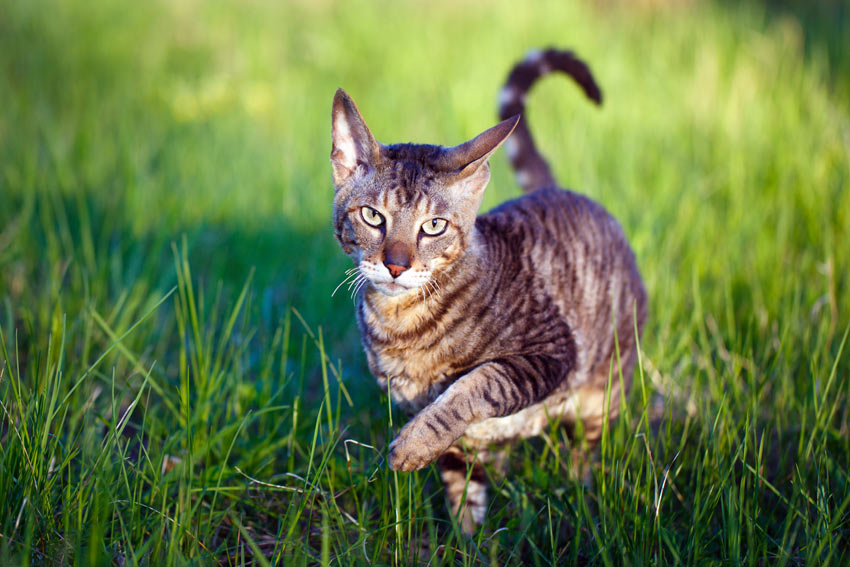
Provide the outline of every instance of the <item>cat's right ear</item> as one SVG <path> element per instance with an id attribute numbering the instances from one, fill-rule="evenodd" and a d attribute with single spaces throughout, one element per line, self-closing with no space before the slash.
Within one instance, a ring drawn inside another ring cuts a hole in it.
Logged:
<path id="1" fill-rule="evenodd" d="M 480 134 L 473 139 L 462 144 L 447 149 L 441 159 L 443 169 L 453 173 L 456 179 L 480 177 L 478 184 L 482 192 L 489 178 L 489 158 L 498 148 L 513 132 L 520 120 L 520 116 L 516 115 L 503 121 Z"/>
<path id="2" fill-rule="evenodd" d="M 332 110 L 332 150 L 330 159 L 333 169 L 333 180 L 337 188 L 344 182 L 356 175 L 363 175 L 376 165 L 380 159 L 380 144 L 375 140 L 352 98 L 343 89 L 337 89 L 334 99 Z"/>

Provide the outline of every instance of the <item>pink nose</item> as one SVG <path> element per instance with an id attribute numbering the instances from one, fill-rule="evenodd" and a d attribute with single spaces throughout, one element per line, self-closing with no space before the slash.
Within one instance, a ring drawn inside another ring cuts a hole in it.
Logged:
<path id="1" fill-rule="evenodd" d="M 401 266 L 394 264 L 385 264 L 387 268 L 390 272 L 393 277 L 395 278 L 399 276 L 409 268 Z"/>

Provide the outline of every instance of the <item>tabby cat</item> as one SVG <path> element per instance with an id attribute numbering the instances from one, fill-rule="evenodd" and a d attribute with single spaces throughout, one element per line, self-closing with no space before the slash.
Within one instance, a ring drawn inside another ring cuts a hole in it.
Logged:
<path id="1" fill-rule="evenodd" d="M 459 146 L 377 143 L 351 97 L 338 89 L 332 107 L 332 154 L 335 237 L 354 262 L 357 319 L 370 369 L 395 402 L 413 416 L 389 446 L 389 466 L 398 471 L 413 471 L 437 460 L 453 511 L 467 533 L 485 518 L 487 480 L 482 463 L 499 461 L 500 446 L 514 439 L 538 435 L 556 420 L 570 425 L 581 419 L 585 439 L 593 444 L 601 435 L 607 402 L 610 418 L 619 414 L 620 387 L 629 387 L 637 355 L 635 329 L 641 329 L 647 314 L 646 294 L 633 255 L 620 226 L 603 207 L 584 196 L 558 188 L 549 167 L 534 146 L 526 121 L 520 120 L 526 94 L 537 78 L 557 70 L 571 76 L 590 98 L 599 103 L 602 96 L 588 68 L 569 51 L 533 52 L 513 69 L 500 96 L 500 123 Z M 489 176 L 489 158 L 504 141 L 524 196 L 476 217 Z"/>

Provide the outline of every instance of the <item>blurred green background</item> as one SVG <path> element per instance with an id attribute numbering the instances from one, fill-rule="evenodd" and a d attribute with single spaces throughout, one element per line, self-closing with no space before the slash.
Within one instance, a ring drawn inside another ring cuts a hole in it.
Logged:
<path id="1" fill-rule="evenodd" d="M 645 389 L 635 389 L 588 492 L 596 510 L 564 507 L 563 522 L 609 538 L 577 540 L 580 528 L 512 530 L 502 552 L 481 544 L 480 557 L 510 565 L 531 544 L 535 561 L 631 564 L 690 562 L 843 561 L 848 540 L 848 364 L 841 340 L 850 316 L 850 32 L 850 10 L 844 2 L 618 1 L 557 2 L 405 1 L 86 2 L 0 0 L 0 333 L 6 347 L 0 370 L 2 456 L 0 557 L 85 563 L 228 562 L 260 555 L 306 563 L 362 563 L 361 542 L 389 564 L 414 561 L 395 526 L 404 501 L 433 549 L 469 545 L 411 512 L 424 504 L 404 489 L 437 494 L 427 516 L 447 519 L 432 471 L 400 480 L 380 468 L 381 489 L 351 463 L 339 440 L 352 436 L 383 451 L 387 440 L 387 413 L 364 363 L 349 297 L 330 294 L 351 264 L 332 239 L 329 106 L 337 86 L 351 93 L 380 142 L 460 143 L 496 122 L 496 96 L 511 65 L 532 47 L 571 47 L 590 65 L 605 95 L 599 110 L 560 76 L 538 84 L 528 102 L 531 130 L 562 184 L 597 199 L 620 220 L 632 244 L 651 297 L 651 315 L 642 343 Z M 313 486 L 349 483 L 364 493 L 353 507 L 359 528 L 352 528 L 338 507 L 286 500 L 286 491 L 257 504 L 235 467 L 264 479 L 283 472 L 314 477 Z M 514 473 L 517 484 L 497 499 L 491 532 L 536 502 L 554 502 L 565 483 L 556 470 L 541 477 L 548 449 L 531 446 Z M 638 513 L 637 503 L 656 496 L 661 477 L 636 479 L 654 461 L 659 472 L 679 453 L 677 495 L 660 521 Z M 520 194 L 503 155 L 497 153 L 483 209 Z M 606 516 L 605 477 L 610 467 L 631 512 Z M 108 433 L 121 414 L 133 424 L 120 438 Z M 180 455 L 176 473 L 165 470 L 173 455 Z M 656 451 L 645 456 L 641 430 Z M 324 520 L 303 517 L 315 505 Z M 785 508 L 764 509 L 777 497 Z M 433 561 L 466 561 L 464 554 Z M 327 409 L 327 432 L 317 425 Z"/>

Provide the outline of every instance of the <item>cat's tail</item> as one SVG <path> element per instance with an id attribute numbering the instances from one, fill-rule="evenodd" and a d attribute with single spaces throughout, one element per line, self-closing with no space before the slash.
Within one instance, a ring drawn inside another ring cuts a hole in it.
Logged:
<path id="1" fill-rule="evenodd" d="M 533 50 L 512 69 L 499 96 L 499 115 L 502 120 L 520 114 L 524 115 L 505 145 L 518 182 L 527 193 L 542 187 L 558 185 L 546 161 L 536 148 L 531 135 L 525 113 L 525 99 L 532 85 L 540 78 L 554 71 L 560 71 L 570 76 L 583 90 L 588 98 L 601 105 L 602 95 L 588 67 L 570 51 L 548 49 L 543 51 Z"/>

